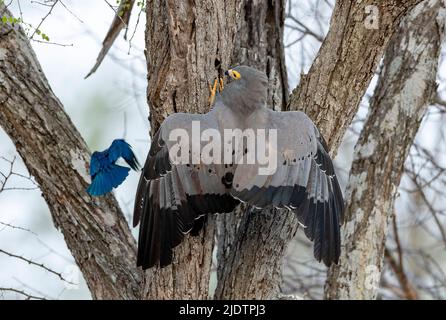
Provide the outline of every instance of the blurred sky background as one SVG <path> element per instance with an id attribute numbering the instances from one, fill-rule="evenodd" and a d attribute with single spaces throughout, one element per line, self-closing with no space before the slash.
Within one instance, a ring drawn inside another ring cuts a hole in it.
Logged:
<path id="1" fill-rule="evenodd" d="M 105 0 L 64 0 L 62 5 L 56 5 L 51 15 L 46 19 L 41 28 L 51 41 L 65 46 L 32 42 L 33 47 L 53 90 L 92 151 L 106 149 L 114 138 L 124 138 L 132 145 L 140 162 L 144 162 L 149 146 L 148 110 L 145 95 L 147 82 L 146 77 L 146 64 L 143 52 L 144 40 L 145 15 L 141 14 L 131 46 L 120 35 L 96 73 L 88 78 L 84 78 L 94 64 L 103 39 L 115 14 Z M 53 225 L 48 208 L 38 189 L 30 190 L 8 190 L 0 193 L 0 249 L 25 257 L 54 269 L 78 285 L 67 285 L 55 275 L 19 260 L 0 253 L 0 287 L 12 287 L 40 296 L 56 299 L 91 299 L 90 294 L 60 233 Z M 291 90 L 297 85 L 300 73 L 307 71 L 321 43 L 312 36 L 306 36 L 298 41 L 301 35 L 294 28 L 293 19 L 288 18 L 285 33 L 286 56 Z M 322 36 L 326 33 L 333 2 L 312 0 L 304 3 L 296 1 L 286 10 Z M 353 132 L 360 130 L 362 122 L 358 121 L 347 134 L 336 159 L 336 165 L 340 176 L 341 184 L 345 187 L 354 144 L 358 135 Z M 132 171 L 126 181 L 114 192 L 128 219 L 132 213 L 133 199 L 139 175 Z M 444 135 L 438 124 L 441 118 L 434 115 L 423 123 L 421 132 L 416 139 L 429 149 L 437 148 L 438 135 Z M 0 155 L 11 161 L 15 156 L 14 171 L 24 175 L 28 175 L 25 167 L 8 136 L 0 128 Z M 48 11 L 48 7 L 26 0 L 20 0 L 24 21 L 36 27 Z M 8 183 L 9 188 L 34 188 L 33 184 L 27 179 L 15 176 Z M 311 248 L 305 248 L 299 251 L 300 260 L 314 262 Z M 131 37 L 134 31 L 139 8 L 135 7 L 127 35 Z M 366 115 L 368 102 L 365 98 L 356 119 L 362 120 Z M 23 298 L 20 294 L 0 292 L 0 298 Z M 14 0 L 10 8 L 15 16 L 19 16 L 18 0 Z M 0 172 L 8 172 L 9 163 L 0 158 Z M 398 207 L 404 211 L 408 201 L 402 196 L 398 201 Z M 296 252 L 296 245 L 301 246 L 307 240 L 301 239 L 299 243 L 290 246 L 290 252 Z M 445 81 L 441 79 L 440 91 L 444 91 Z M 8 224 L 26 229 L 11 228 Z M 368 92 L 369 96 L 373 91 L 373 84 Z M 443 62 L 442 73 L 446 70 Z M 286 264 L 293 263 L 291 258 Z"/>

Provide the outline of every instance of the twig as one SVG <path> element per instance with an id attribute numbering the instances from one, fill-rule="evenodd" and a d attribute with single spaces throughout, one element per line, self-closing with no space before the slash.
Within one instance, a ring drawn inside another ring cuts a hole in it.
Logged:
<path id="1" fill-rule="evenodd" d="M 39 300 L 46 300 L 45 298 L 32 295 L 25 292 L 21 290 L 13 288 L 10 288 L 0 287 L 0 291 L 5 291 L 14 292 L 22 295 L 26 297 L 27 300 L 32 300 L 30 299 Z"/>
<path id="2" fill-rule="evenodd" d="M 72 47 L 75 45 L 71 44 L 65 44 L 53 42 L 48 41 L 44 41 L 36 39 L 30 39 L 35 42 L 40 43 L 46 44 L 59 46 L 64 47 Z"/>
<path id="3" fill-rule="evenodd" d="M 28 38 L 33 39 L 34 36 L 48 16 L 51 14 L 55 6 L 59 1 L 60 0 L 54 0 L 53 4 L 51 6 L 50 4 L 50 9 L 48 13 L 43 17 L 38 25 L 35 29 L 31 36 Z"/>
<path id="4" fill-rule="evenodd" d="M 144 12 L 144 8 L 142 5 L 141 8 L 139 12 L 138 12 L 136 24 L 134 28 L 133 32 L 129 40 L 129 48 L 128 53 L 129 55 L 132 47 L 132 42 L 138 28 L 141 14 Z"/>
<path id="5" fill-rule="evenodd" d="M 62 274 L 51 269 L 47 267 L 43 264 L 38 263 L 31 260 L 15 254 L 5 251 L 2 249 L 0 249 L 0 253 L 2 253 L 9 256 L 26 262 L 30 264 L 41 268 L 57 276 L 63 281 L 70 284 L 75 285 L 75 283 L 73 283 L 64 278 Z"/>
<path id="6" fill-rule="evenodd" d="M 400 240 L 399 235 L 396 218 L 395 212 L 392 217 L 392 223 L 394 236 L 397 249 L 398 257 L 398 264 L 393 257 L 390 251 L 386 246 L 385 251 L 385 256 L 387 259 L 400 284 L 402 290 L 406 299 L 411 300 L 417 300 L 418 296 L 415 290 L 409 281 L 404 269 L 403 258 L 403 251 Z"/>
<path id="7" fill-rule="evenodd" d="M 75 18 L 81 23 L 83 24 L 84 23 L 83 20 L 82 20 L 71 10 L 60 0 L 59 1 L 60 3 L 66 10 L 67 11 Z"/>
<path id="8" fill-rule="evenodd" d="M 4 191 L 17 190 L 34 190 L 38 189 L 38 185 L 34 182 L 31 176 L 26 176 L 22 174 L 15 172 L 14 171 L 14 166 L 16 158 L 15 155 L 12 160 L 8 160 L 8 159 L 4 157 L 0 157 L 0 159 L 8 163 L 9 164 L 9 168 L 7 173 L 4 173 L 0 171 L 0 176 L 3 180 L 3 182 L 0 178 L 0 193 Z M 33 184 L 36 186 L 34 187 L 6 187 L 7 183 L 11 177 L 12 177 L 15 176 L 28 180 Z"/>
<path id="9" fill-rule="evenodd" d="M 0 225 L 2 225 L 5 227 L 1 229 L 0 230 L 1 232 L 4 228 L 8 227 L 12 229 L 15 229 L 28 232 L 36 236 L 38 235 L 34 232 L 32 230 L 17 226 L 13 225 L 9 223 L 7 223 L 0 221 Z"/>
<path id="10" fill-rule="evenodd" d="M 37 294 L 45 299 L 52 300 L 57 300 L 57 298 L 52 297 L 45 293 L 37 289 L 36 289 L 25 283 L 16 277 L 12 277 L 13 281 L 14 280 L 21 285 L 21 290 L 25 289 L 34 293 Z"/>
<path id="11" fill-rule="evenodd" d="M 294 15 L 287 14 L 285 17 L 292 20 L 293 22 L 297 24 L 300 28 L 297 28 L 293 26 L 287 25 L 289 28 L 296 29 L 301 32 L 304 33 L 306 33 L 314 37 L 317 41 L 322 42 L 323 42 L 324 38 L 320 35 L 311 30 L 311 29 L 304 24 L 293 16 Z"/>
<path id="12" fill-rule="evenodd" d="M 415 290 L 414 289 L 410 283 L 403 269 L 398 264 L 392 255 L 387 247 L 385 249 L 385 257 L 389 263 L 390 266 L 397 278 L 401 286 L 403 292 L 406 299 L 411 300 L 416 300 L 418 297 Z"/>

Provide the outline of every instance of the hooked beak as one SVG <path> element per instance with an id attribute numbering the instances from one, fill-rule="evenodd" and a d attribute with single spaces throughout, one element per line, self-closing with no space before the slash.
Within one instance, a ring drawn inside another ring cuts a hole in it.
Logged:
<path id="1" fill-rule="evenodd" d="M 229 69 L 225 71 L 224 74 L 226 76 L 228 83 L 232 81 L 233 80 L 232 73 L 232 69 Z"/>

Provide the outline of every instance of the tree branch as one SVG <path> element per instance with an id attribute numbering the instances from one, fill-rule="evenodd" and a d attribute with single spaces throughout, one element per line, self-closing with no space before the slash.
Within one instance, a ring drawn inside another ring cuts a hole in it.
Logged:
<path id="1" fill-rule="evenodd" d="M 55 225 L 64 235 L 67 244 L 84 276 L 94 298 L 139 298 L 140 271 L 135 267 L 135 241 L 113 195 L 93 199 L 84 191 L 89 181 L 88 168 L 89 152 L 85 143 L 65 112 L 62 105 L 52 91 L 43 73 L 26 36 L 21 28 L 0 22 L 0 124 L 12 140 L 30 172 L 35 178 L 50 209 Z M 0 13 L 4 13 L 6 9 L 4 5 L 0 5 Z"/>
<path id="2" fill-rule="evenodd" d="M 389 40 L 404 15 L 421 0 L 401 1 L 393 0 L 389 1 L 371 0 L 364 1 L 348 0 L 346 1 L 337 1 L 332 15 L 330 29 L 311 68 L 307 74 L 303 76 L 299 85 L 292 93 L 288 109 L 293 110 L 301 110 L 307 113 L 316 124 L 325 138 L 334 155 L 347 129 L 358 109 L 360 101 L 368 87 Z M 370 20 L 373 16 L 367 13 L 366 8 L 376 8 L 378 15 L 374 18 L 377 23 L 376 30 Z"/>
<path id="3" fill-rule="evenodd" d="M 42 263 L 38 263 L 34 261 L 24 257 L 8 252 L 2 249 L 0 249 L 0 253 L 7 255 L 7 256 L 21 260 L 31 265 L 37 266 L 38 267 L 46 271 L 55 275 L 61 280 L 69 284 L 74 284 L 63 277 L 62 273 L 61 273 L 49 268 L 43 264 Z"/>
<path id="4" fill-rule="evenodd" d="M 102 48 L 98 55 L 95 65 L 93 67 L 85 77 L 86 79 L 97 70 L 118 36 L 123 29 L 128 27 L 133 6 L 134 6 L 135 0 L 122 0 L 119 6 L 115 12 L 115 16 L 105 37 L 102 44 Z M 106 1 L 109 6 L 114 10 L 112 6 Z M 127 36 L 127 30 L 124 37 L 125 39 Z"/>
<path id="5" fill-rule="evenodd" d="M 10 288 L 0 287 L 0 292 L 13 292 L 21 295 L 25 297 L 27 301 L 28 300 L 45 300 L 45 298 L 43 297 L 36 296 L 29 294 L 24 291 L 18 289 L 12 288 Z"/>

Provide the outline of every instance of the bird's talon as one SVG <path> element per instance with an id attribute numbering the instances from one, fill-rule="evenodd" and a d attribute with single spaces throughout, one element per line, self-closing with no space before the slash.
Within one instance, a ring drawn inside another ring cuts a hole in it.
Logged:
<path id="1" fill-rule="evenodd" d="M 222 77 L 219 77 L 219 92 L 221 93 L 224 89 L 224 82 Z"/>
<path id="2" fill-rule="evenodd" d="M 214 102 L 215 98 L 215 95 L 217 90 L 218 78 L 215 78 L 214 81 L 213 86 L 209 85 L 210 94 L 209 101 L 209 105 L 212 106 Z"/>

